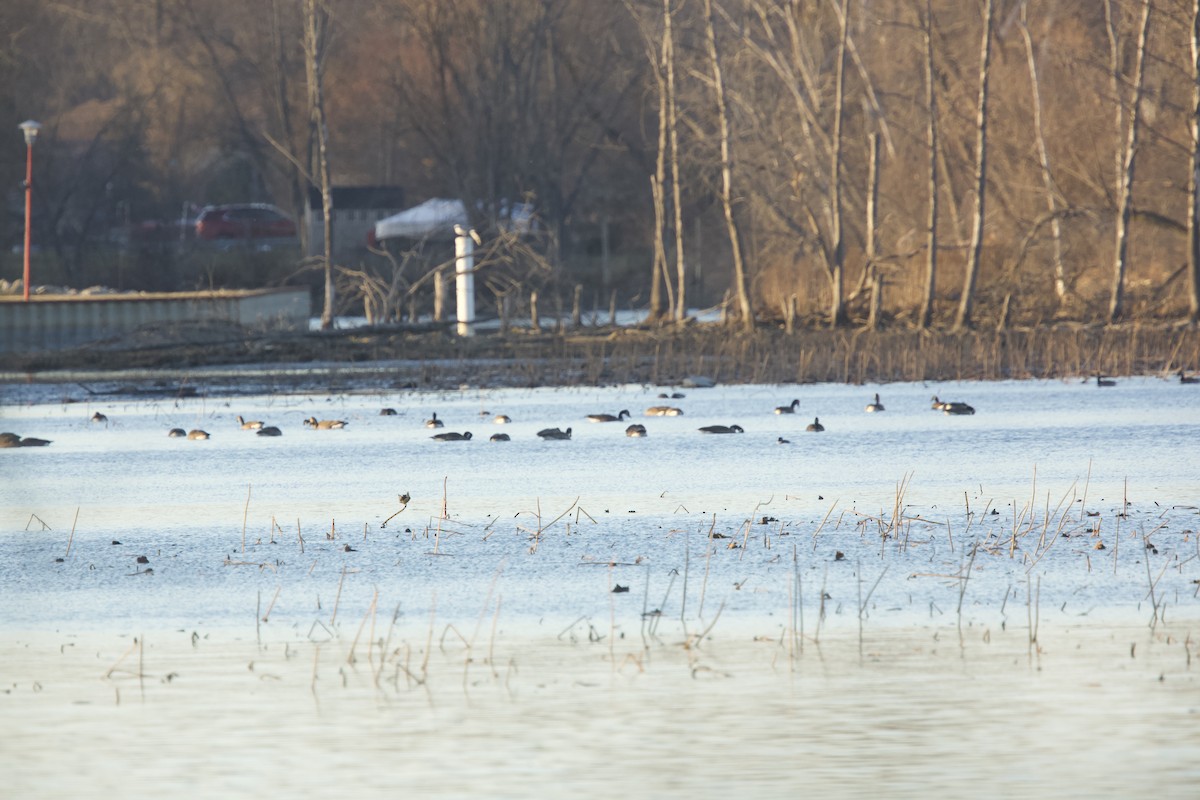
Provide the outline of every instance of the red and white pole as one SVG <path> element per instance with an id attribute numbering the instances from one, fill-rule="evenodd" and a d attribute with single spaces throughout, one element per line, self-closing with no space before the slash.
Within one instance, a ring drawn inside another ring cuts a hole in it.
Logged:
<path id="1" fill-rule="evenodd" d="M 31 272 L 30 267 L 31 235 L 32 177 L 32 162 L 33 144 L 42 125 L 29 119 L 18 127 L 23 131 L 27 147 L 27 157 L 25 187 L 25 218 L 24 241 L 23 300 L 28 303 L 30 297 Z"/>

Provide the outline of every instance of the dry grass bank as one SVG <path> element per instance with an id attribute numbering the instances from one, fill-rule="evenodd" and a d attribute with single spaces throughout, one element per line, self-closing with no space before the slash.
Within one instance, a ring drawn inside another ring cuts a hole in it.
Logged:
<path id="1" fill-rule="evenodd" d="M 695 325 L 680 329 L 586 329 L 576 332 L 488 334 L 464 340 L 441 331 L 363 330 L 295 335 L 257 335 L 223 326 L 164 329 L 76 350 L 4 355 L 0 369 L 33 377 L 50 370 L 174 369 L 236 364 L 331 365 L 344 374 L 383 362 L 396 362 L 394 383 L 418 388 L 461 384 L 522 386 L 639 383 L 670 385 L 699 374 L 724 383 L 851 383 L 938 380 L 991 380 L 1109 375 L 1161 374 L 1200 371 L 1200 330 L 1193 327 L 1132 325 L 1107 327 L 1066 326 L 958 334 L 904 330 L 801 330 L 791 334 L 767 329 L 748 336 L 717 325 Z"/>

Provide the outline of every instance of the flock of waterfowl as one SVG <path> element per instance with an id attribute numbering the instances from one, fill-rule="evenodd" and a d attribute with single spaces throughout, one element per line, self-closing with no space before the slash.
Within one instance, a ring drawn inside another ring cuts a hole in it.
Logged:
<path id="1" fill-rule="evenodd" d="M 34 437 L 25 437 L 9 432 L 0 432 L 0 448 L 41 447 L 51 444 L 50 440 Z M 966 402 L 941 400 L 935 394 L 932 398 L 931 409 L 949 415 L 974 415 L 976 410 Z M 247 420 L 238 414 L 236 420 L 240 429 L 255 432 L 258 436 L 277 437 L 282 435 L 282 429 L 259 420 Z M 346 428 L 349 421 L 338 419 L 321 419 L 311 416 L 303 421 L 304 427 L 315 430 L 334 430 Z M 585 417 L 589 423 L 623 422 L 632 416 L 627 408 L 615 413 L 592 413 Z M 201 429 L 170 428 L 168 437 L 195 440 L 208 440 L 211 434 Z M 673 417 L 685 414 L 680 407 L 656 404 L 644 410 L 646 417 Z M 572 427 L 562 428 L 543 428 L 535 435 L 544 440 L 571 440 Z M 738 424 L 723 425 L 718 424 L 699 427 L 699 432 L 705 434 L 744 434 L 744 429 Z M 470 431 L 448 432 L 435 433 L 431 438 L 440 442 L 469 441 L 474 437 Z M 800 405 L 800 399 L 793 399 L 790 403 L 775 407 L 772 412 L 777 415 L 795 415 Z M 632 438 L 646 437 L 648 433 L 645 424 L 633 423 L 626 427 L 625 434 Z M 864 410 L 869 413 L 884 412 L 884 407 L 877 392 Z M 482 411 L 479 416 L 490 417 L 494 424 L 508 424 L 513 421 L 509 416 Z M 1181 384 L 1200 384 L 1200 377 L 1188 375 L 1182 369 L 1176 374 Z M 430 429 L 443 429 L 444 423 L 435 412 L 423 424 Z M 1096 373 L 1094 379 L 1097 387 L 1111 387 L 1117 385 L 1115 380 Z M 109 417 L 97 410 L 90 418 L 91 423 L 109 425 Z M 806 426 L 805 432 L 822 432 L 826 429 L 815 416 L 813 422 Z M 493 442 L 512 441 L 507 433 L 495 433 L 488 438 Z M 384 407 L 378 412 L 383 416 L 396 416 L 396 409 Z M 660 394 L 659 399 L 683 399 L 685 394 Z M 777 441 L 781 444 L 790 444 L 780 436 Z"/>

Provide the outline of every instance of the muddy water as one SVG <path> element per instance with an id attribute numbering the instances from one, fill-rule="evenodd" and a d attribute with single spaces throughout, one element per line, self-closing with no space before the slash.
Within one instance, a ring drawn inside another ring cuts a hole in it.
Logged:
<path id="1" fill-rule="evenodd" d="M 216 794 L 251 796 L 276 788 L 319 795 L 347 785 L 380 797 L 406 789 L 457 796 L 598 793 L 791 796 L 807 788 L 840 795 L 1060 796 L 1185 795 L 1196 779 L 1197 689 L 1190 660 L 1199 639 L 1200 388 L 1152 379 L 1122 379 L 1113 389 L 1066 382 L 714 387 L 663 401 L 660 387 L 276 395 L 239 382 L 181 400 L 89 395 L 74 387 L 3 387 L 0 428 L 54 442 L 0 453 L 0 583 L 4 737 L 0 762 L 25 796 L 155 794 L 197 784 Z M 588 424 L 586 414 L 627 409 L 649 429 L 646 439 L 628 439 L 621 424 Z M 449 430 L 473 432 L 470 442 L 436 443 L 423 423 L 435 410 Z M 930 395 L 975 405 L 975 416 L 948 417 L 930 410 Z M 264 439 L 237 427 L 236 414 L 280 426 L 283 437 Z M 168 439 L 169 427 L 208 429 L 209 441 Z M 307 417 L 348 420 L 345 430 L 306 430 Z M 682 417 L 643 417 L 645 407 L 668 403 L 684 409 Z M 706 437 L 700 426 L 737 423 L 746 433 Z M 573 427 L 571 441 L 540 441 L 537 430 Z M 864 413 L 876 390 L 887 411 Z M 771 412 L 799 398 L 797 415 Z M 818 415 L 825 432 L 803 430 Z"/>

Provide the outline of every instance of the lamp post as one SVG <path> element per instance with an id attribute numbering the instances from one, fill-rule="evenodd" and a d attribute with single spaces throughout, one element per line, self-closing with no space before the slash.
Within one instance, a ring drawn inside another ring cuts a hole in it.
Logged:
<path id="1" fill-rule="evenodd" d="M 24 244 L 23 301 L 28 302 L 30 298 L 30 260 L 31 238 L 31 209 L 32 187 L 32 154 L 34 142 L 42 126 L 37 122 L 30 119 L 18 125 L 23 132 L 27 148 L 27 157 L 25 187 L 25 219 Z"/>

